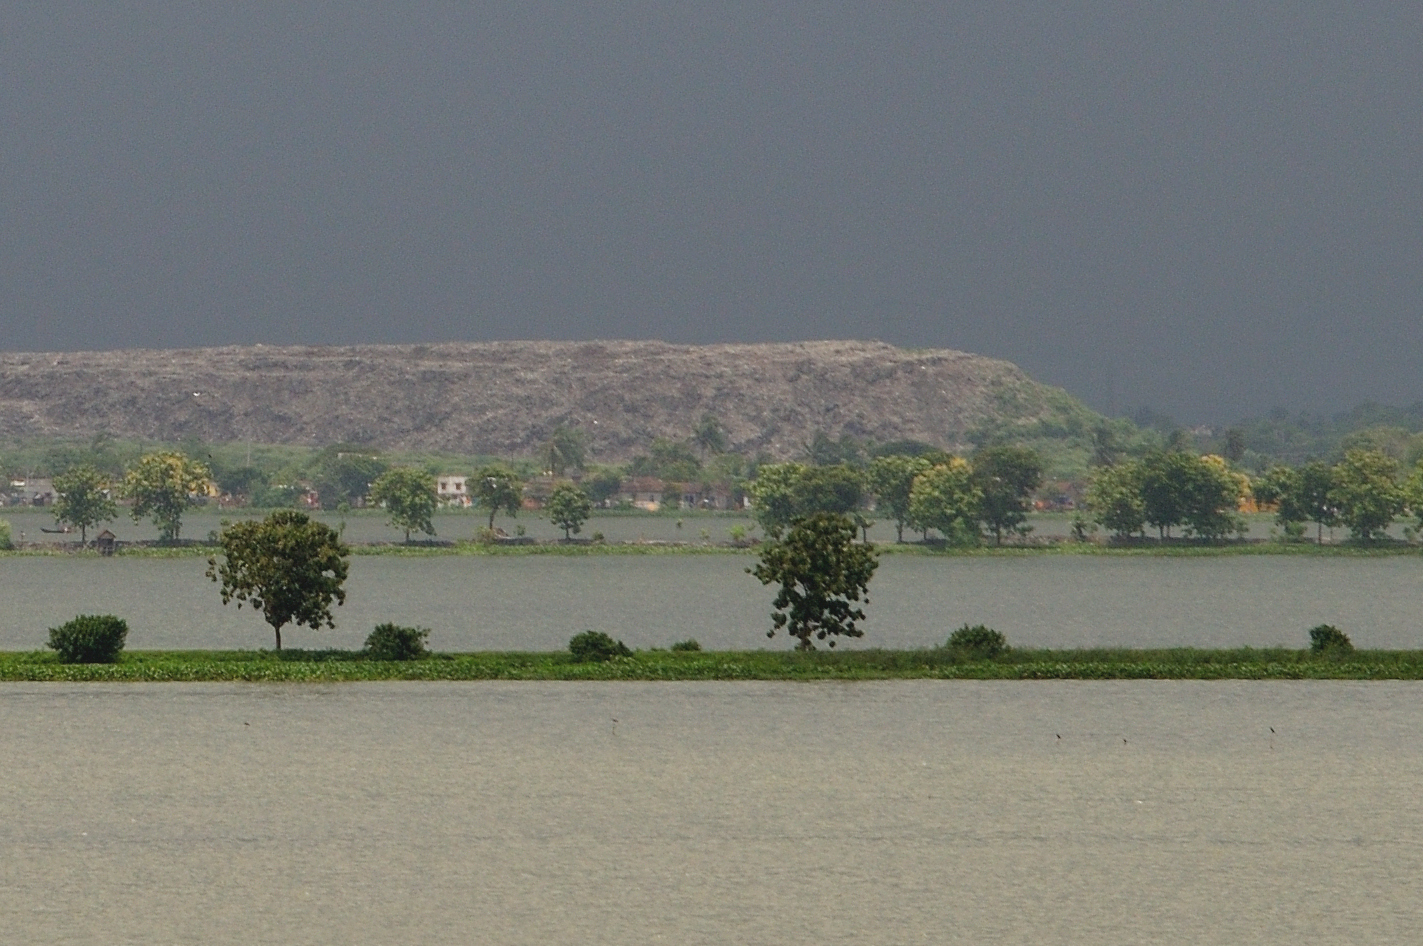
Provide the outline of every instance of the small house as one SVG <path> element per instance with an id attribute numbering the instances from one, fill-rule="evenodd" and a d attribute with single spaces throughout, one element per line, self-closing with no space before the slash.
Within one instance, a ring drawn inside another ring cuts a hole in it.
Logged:
<path id="1" fill-rule="evenodd" d="M 439 502 L 450 506 L 469 507 L 473 502 L 467 488 L 467 476 L 447 474 L 438 476 L 436 480 L 436 491 Z"/>

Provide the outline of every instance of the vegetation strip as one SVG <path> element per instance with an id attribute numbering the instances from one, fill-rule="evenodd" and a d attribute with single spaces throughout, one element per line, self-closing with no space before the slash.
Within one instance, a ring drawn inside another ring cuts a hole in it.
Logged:
<path id="1" fill-rule="evenodd" d="M 492 652 L 432 655 L 409 661 L 373 661 L 357 651 L 126 651 L 112 664 L 61 663 L 56 655 L 42 652 L 0 653 L 0 682 L 334 682 L 404 680 L 453 681 L 512 680 L 557 681 L 596 680 L 659 681 L 737 680 L 796 681 L 915 679 L 1009 680 L 1284 680 L 1307 679 L 1358 680 L 1423 680 L 1423 651 L 1353 651 L 1317 654 L 1305 649 L 1037 650 L 1011 649 L 990 660 L 974 659 L 949 647 L 919 650 L 786 651 L 643 651 L 602 661 L 579 661 L 567 652 Z"/>

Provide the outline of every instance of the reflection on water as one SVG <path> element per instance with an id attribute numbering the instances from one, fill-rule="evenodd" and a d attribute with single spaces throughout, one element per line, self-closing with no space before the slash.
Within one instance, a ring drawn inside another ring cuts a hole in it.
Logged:
<path id="1" fill-rule="evenodd" d="M 1363 648 L 1413 648 L 1420 640 L 1415 601 L 1423 584 L 1423 558 L 1218 557 L 1194 558 L 1059 556 L 986 558 L 888 556 L 872 581 L 866 638 L 844 646 L 918 647 L 939 644 L 962 623 L 988 623 L 1020 646 L 1307 646 L 1307 628 L 1324 622 L 1340 626 Z M 495 649 L 548 650 L 563 648 L 574 633 L 589 628 L 608 631 L 635 647 L 665 646 L 691 636 L 712 649 L 786 647 L 785 637 L 766 641 L 772 592 L 744 572 L 751 555 L 712 554 L 659 556 L 357 557 L 352 561 L 347 606 L 338 609 L 336 630 L 288 629 L 283 641 L 295 647 L 359 647 L 373 626 L 386 621 L 430 627 L 432 647 L 448 651 Z M 223 606 L 200 557 L 170 560 L 0 557 L 0 649 L 30 649 L 43 646 L 47 629 L 80 613 L 115 613 L 129 620 L 131 648 L 254 648 L 271 646 L 271 632 L 254 612 Z"/>
<path id="2" fill-rule="evenodd" d="M 336 686 L 0 685 L 6 773 L 0 781 L 0 922 L 13 943 L 938 943 L 1392 943 L 1412 941 L 1422 907 L 1423 815 L 1415 790 L 1423 774 L 1423 691 L 1418 684 L 1102 683 L 896 683 L 872 684 L 385 684 Z"/>

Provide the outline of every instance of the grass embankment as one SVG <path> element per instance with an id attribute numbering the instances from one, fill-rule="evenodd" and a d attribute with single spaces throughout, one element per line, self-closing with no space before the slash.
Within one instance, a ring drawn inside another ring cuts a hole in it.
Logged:
<path id="1" fill-rule="evenodd" d="M 1026 680 L 1242 679 L 1423 680 L 1423 651 L 1361 651 L 1316 655 L 1307 650 L 1245 648 L 1234 650 L 1013 650 L 992 660 L 972 660 L 947 649 L 822 651 L 807 654 L 784 651 L 693 652 L 647 651 L 605 662 L 576 663 L 569 654 L 496 652 L 436 655 L 407 662 L 378 662 L 351 651 L 137 651 L 124 653 L 117 664 L 62 664 L 49 652 L 0 653 L 0 681 L 225 682 L 328 682 L 402 680 L 539 680 L 546 681 L 613 680 L 648 681 L 743 680 L 784 681 L 918 679 Z"/>

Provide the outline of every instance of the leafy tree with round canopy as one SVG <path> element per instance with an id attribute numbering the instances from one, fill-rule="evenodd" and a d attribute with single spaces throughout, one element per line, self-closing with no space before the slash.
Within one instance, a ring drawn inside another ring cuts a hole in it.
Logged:
<path id="1" fill-rule="evenodd" d="M 1124 538 L 1141 532 L 1145 524 L 1145 506 L 1141 495 L 1142 465 L 1135 460 L 1096 468 L 1089 483 L 1085 499 L 1094 521 L 1111 531 L 1116 538 Z"/>
<path id="2" fill-rule="evenodd" d="M 522 506 L 522 485 L 517 477 L 509 470 L 496 466 L 485 466 L 476 476 L 472 491 L 477 504 L 488 511 L 489 517 L 488 529 L 493 530 L 495 516 L 501 510 L 515 517 Z"/>
<path id="3" fill-rule="evenodd" d="M 952 457 L 948 463 L 937 465 L 914 479 L 910 496 L 910 525 L 924 533 L 926 541 L 930 529 L 938 530 L 948 542 L 967 543 L 976 541 L 978 536 L 977 516 L 981 495 L 972 480 L 972 468 L 962 458 Z"/>
<path id="4" fill-rule="evenodd" d="M 795 488 L 806 467 L 800 463 L 788 462 L 776 464 L 765 464 L 759 467 L 756 477 L 748 486 L 748 494 L 752 502 L 754 515 L 767 535 L 775 539 L 798 514 L 797 500 Z"/>
<path id="5" fill-rule="evenodd" d="M 591 501 L 585 492 L 573 483 L 561 483 L 554 489 L 546 503 L 545 507 L 551 522 L 565 531 L 565 540 L 571 540 L 572 534 L 579 533 L 583 523 L 591 516 L 592 506 Z"/>
<path id="6" fill-rule="evenodd" d="M 862 471 L 848 464 L 841 463 L 825 466 L 804 467 L 792 487 L 792 495 L 797 517 L 803 517 L 819 512 L 829 512 L 849 516 L 861 506 L 864 497 L 865 477 Z"/>
<path id="7" fill-rule="evenodd" d="M 1339 509 L 1339 519 L 1348 527 L 1354 539 L 1367 542 L 1383 538 L 1389 525 L 1404 509 L 1404 493 L 1399 481 L 1399 463 L 1383 452 L 1368 450 L 1350 450 L 1335 468 L 1334 485 L 1329 495 Z"/>
<path id="8" fill-rule="evenodd" d="M 345 598 L 344 583 L 348 573 L 349 549 L 341 542 L 336 531 L 296 510 L 279 510 L 263 520 L 249 520 L 227 526 L 219 536 L 223 559 L 209 558 L 206 576 L 220 585 L 224 605 L 236 600 L 240 609 L 244 602 L 259 610 L 274 632 L 277 651 L 282 649 L 281 629 L 290 622 L 313 629 L 335 626 L 330 604 L 344 605 Z"/>
<path id="9" fill-rule="evenodd" d="M 343 447 L 325 448 L 316 460 L 313 485 L 317 490 L 323 509 L 336 509 L 342 504 L 357 505 L 367 498 L 374 482 L 390 468 L 389 464 L 377 456 L 370 454 L 368 448 L 347 445 Z"/>
<path id="10" fill-rule="evenodd" d="M 1003 531 L 1014 530 L 1026 520 L 1033 492 L 1041 485 L 1043 464 L 1040 456 L 1030 448 L 1010 446 L 990 446 L 979 450 L 972 458 L 973 482 L 980 494 L 978 517 L 995 537 L 995 544 L 1001 545 Z"/>
<path id="11" fill-rule="evenodd" d="M 388 470 L 379 476 L 371 486 L 370 497 L 372 502 L 385 508 L 389 514 L 391 525 L 404 530 L 406 544 L 410 542 L 410 532 L 418 530 L 428 535 L 436 534 L 432 519 L 438 505 L 438 497 L 434 477 L 424 471 L 407 467 L 398 467 Z"/>
<path id="12" fill-rule="evenodd" d="M 1248 477 L 1230 470 L 1224 458 L 1217 455 L 1206 455 L 1182 466 L 1185 479 L 1181 486 L 1183 521 L 1191 534 L 1203 538 L 1217 540 L 1223 538 L 1229 533 L 1243 527 L 1236 513 L 1241 500 L 1249 493 Z"/>
<path id="13" fill-rule="evenodd" d="M 205 489 L 211 474 L 207 466 L 178 452 L 165 452 L 145 455 L 126 474 L 120 488 L 123 495 L 132 500 L 131 515 L 135 522 L 151 516 L 164 542 L 172 542 L 178 539 L 183 511 L 195 504 L 193 499 Z"/>
<path id="14" fill-rule="evenodd" d="M 1185 521 L 1187 501 L 1185 489 L 1195 470 L 1197 458 L 1180 450 L 1156 451 L 1143 459 L 1140 489 L 1144 506 L 1145 521 L 1158 529 L 1159 537 L 1164 540 L 1171 537 L 1171 529 Z"/>
<path id="15" fill-rule="evenodd" d="M 915 478 L 932 468 L 932 463 L 921 456 L 888 455 L 876 457 L 871 463 L 867 473 L 867 487 L 874 496 L 877 508 L 885 510 L 896 523 L 897 542 L 903 543 L 903 530 L 910 517 L 910 492 Z"/>
<path id="16" fill-rule="evenodd" d="M 53 486 L 56 493 L 54 512 L 57 521 L 80 528 L 81 532 L 81 544 L 87 545 L 87 528 L 102 522 L 113 520 L 117 515 L 117 506 L 113 498 L 109 495 L 107 478 L 92 466 L 82 465 L 72 468 L 54 479 Z"/>
<path id="17" fill-rule="evenodd" d="M 781 586 L 774 601 L 773 624 L 768 636 L 782 629 L 798 641 L 797 650 L 815 650 L 813 641 L 831 638 L 828 646 L 835 647 L 835 636 L 862 637 L 864 632 L 856 625 L 865 618 L 859 602 L 868 603 L 867 587 L 878 564 L 874 547 L 855 543 L 857 528 L 847 516 L 821 511 L 794 521 L 784 538 L 767 543 L 761 548 L 759 565 L 746 569 L 765 585 L 777 584 Z"/>

